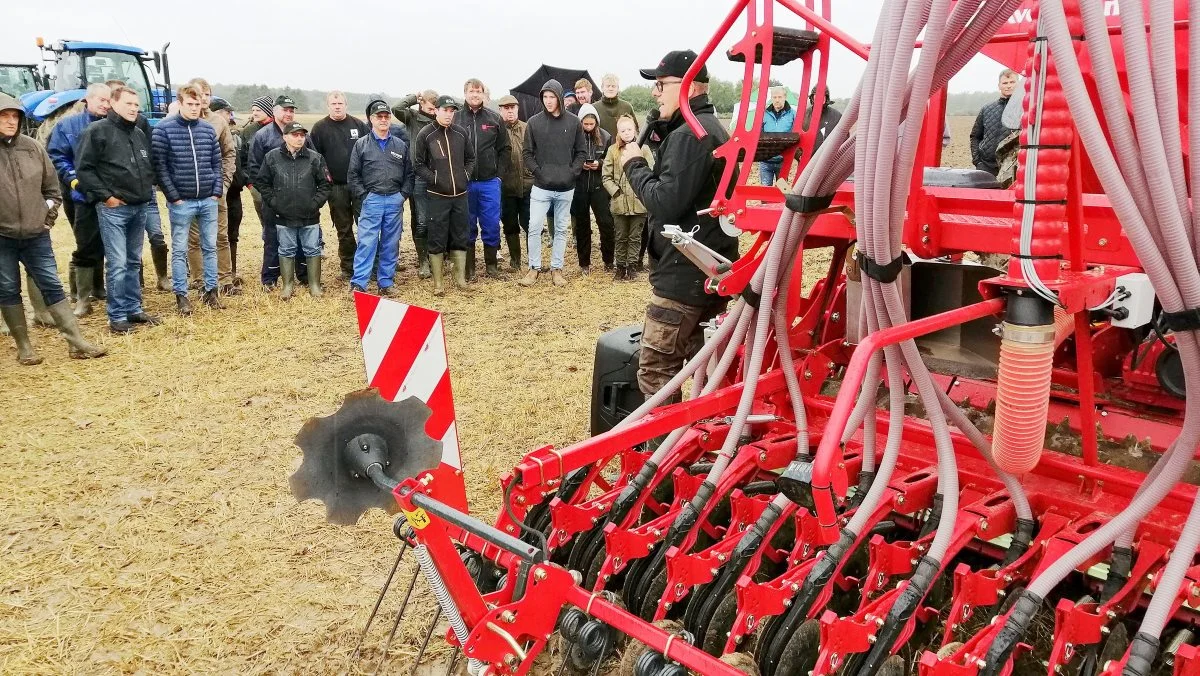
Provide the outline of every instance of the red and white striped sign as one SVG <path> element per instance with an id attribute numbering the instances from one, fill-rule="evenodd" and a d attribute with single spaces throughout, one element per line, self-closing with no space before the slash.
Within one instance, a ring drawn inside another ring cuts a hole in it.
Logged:
<path id="1" fill-rule="evenodd" d="M 427 404 L 433 412 L 426 424 L 426 431 L 431 438 L 442 441 L 443 453 L 440 466 L 434 470 L 436 498 L 462 511 L 467 510 L 459 442 L 457 431 L 443 324 L 440 312 L 356 292 L 354 296 L 368 386 L 377 388 L 385 400 L 396 401 L 414 396 Z"/>

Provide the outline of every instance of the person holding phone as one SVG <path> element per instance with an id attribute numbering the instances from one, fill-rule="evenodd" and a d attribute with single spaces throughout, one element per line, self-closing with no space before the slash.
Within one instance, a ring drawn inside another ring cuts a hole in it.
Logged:
<path id="1" fill-rule="evenodd" d="M 577 252 L 582 275 L 590 274 L 591 252 L 591 212 L 595 213 L 600 239 L 601 256 L 606 271 L 611 273 L 614 268 L 614 223 L 610 208 L 610 198 L 603 184 L 601 166 L 612 140 L 612 136 L 599 126 L 599 116 L 595 107 L 588 102 L 580 107 L 580 124 L 585 137 L 583 169 L 577 178 L 572 205 Z"/>

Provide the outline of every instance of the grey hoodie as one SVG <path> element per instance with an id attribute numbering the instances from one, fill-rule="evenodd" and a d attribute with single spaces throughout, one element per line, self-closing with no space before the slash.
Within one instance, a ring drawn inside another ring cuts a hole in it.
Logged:
<path id="1" fill-rule="evenodd" d="M 563 192 L 573 190 L 584 163 L 586 143 L 579 118 L 565 110 L 563 106 L 563 90 L 561 84 L 552 78 L 541 88 L 541 93 L 552 92 L 558 100 L 558 112 L 554 116 L 544 110 L 529 119 L 525 144 L 522 150 L 525 167 L 533 173 L 535 187 L 554 192 Z"/>

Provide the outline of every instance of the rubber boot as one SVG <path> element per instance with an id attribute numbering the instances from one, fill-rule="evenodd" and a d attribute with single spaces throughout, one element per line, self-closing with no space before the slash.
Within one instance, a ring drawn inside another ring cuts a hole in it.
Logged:
<path id="1" fill-rule="evenodd" d="M 318 256 L 307 258 L 308 272 L 308 286 L 311 296 L 315 298 L 319 298 L 323 296 L 323 289 L 321 283 L 321 270 L 322 258 Z"/>
<path id="2" fill-rule="evenodd" d="M 242 279 L 237 273 L 237 242 L 230 241 L 231 268 L 232 282 L 235 287 L 242 287 L 244 282 Z"/>
<path id="3" fill-rule="evenodd" d="M 521 270 L 521 235 L 520 232 L 506 235 L 506 243 L 509 251 L 510 265 L 510 271 L 515 272 Z"/>
<path id="4" fill-rule="evenodd" d="M 106 294 L 104 268 L 105 267 L 101 266 L 93 269 L 94 280 L 93 284 L 92 297 L 95 300 L 106 300 Z"/>
<path id="5" fill-rule="evenodd" d="M 28 329 L 25 318 L 23 305 L 0 306 L 0 314 L 3 318 L 16 342 L 18 354 L 17 356 L 18 362 L 22 365 L 30 366 L 40 364 L 43 360 L 35 351 L 28 335 Z"/>
<path id="6" fill-rule="evenodd" d="M 84 338 L 68 301 L 64 300 L 48 308 L 48 310 L 59 330 L 66 340 L 69 347 L 69 356 L 74 359 L 88 359 L 101 357 L 107 354 L 107 350 L 102 346 L 91 343 Z"/>
<path id="7" fill-rule="evenodd" d="M 91 301 L 92 301 L 94 286 L 94 268 L 76 267 L 75 274 L 77 293 L 77 298 L 74 309 L 74 315 L 79 318 L 89 315 L 92 311 Z"/>
<path id="8" fill-rule="evenodd" d="M 432 276 L 430 256 L 427 251 L 426 237 L 415 237 L 414 244 L 417 254 L 419 264 L 418 275 L 420 279 L 427 279 Z"/>
<path id="9" fill-rule="evenodd" d="M 450 257 L 454 267 L 453 273 L 454 283 L 457 289 L 464 291 L 468 289 L 468 275 L 470 270 L 468 262 L 469 251 L 450 251 Z"/>
<path id="10" fill-rule="evenodd" d="M 50 327 L 55 325 L 53 317 L 49 314 L 43 296 L 31 276 L 26 275 L 26 281 L 30 299 L 34 313 L 34 323 L 39 326 Z"/>
<path id="11" fill-rule="evenodd" d="M 492 247 L 484 246 L 485 272 L 486 276 L 495 279 L 499 279 L 501 275 L 498 265 L 498 247 Z"/>
<path id="12" fill-rule="evenodd" d="M 78 296 L 76 269 L 75 263 L 73 261 L 69 263 L 68 273 L 69 291 L 68 300 L 73 304 L 77 302 Z"/>
<path id="13" fill-rule="evenodd" d="M 279 258 L 280 264 L 280 280 L 282 283 L 282 289 L 280 295 L 281 300 L 288 300 L 293 296 L 294 288 L 296 261 L 295 257 L 287 258 L 282 256 Z"/>
<path id="14" fill-rule="evenodd" d="M 161 292 L 171 291 L 171 283 L 169 275 L 168 262 L 168 247 L 165 245 L 151 245 L 151 249 L 152 259 L 157 279 L 156 285 L 156 289 Z"/>
<path id="15" fill-rule="evenodd" d="M 0 315 L 0 335 L 9 336 L 11 332 L 8 327 L 6 320 Z"/>
<path id="16" fill-rule="evenodd" d="M 445 293 L 444 280 L 444 254 L 428 254 L 428 261 L 434 284 L 433 295 L 442 297 Z"/>
<path id="17" fill-rule="evenodd" d="M 471 282 L 475 280 L 476 276 L 476 248 L 473 242 L 465 253 L 465 261 L 464 265 L 466 282 Z M 455 259 L 452 252 L 452 260 L 454 260 L 456 269 L 459 268 L 457 259 Z M 457 270 L 456 272 L 456 281 L 457 279 Z"/>

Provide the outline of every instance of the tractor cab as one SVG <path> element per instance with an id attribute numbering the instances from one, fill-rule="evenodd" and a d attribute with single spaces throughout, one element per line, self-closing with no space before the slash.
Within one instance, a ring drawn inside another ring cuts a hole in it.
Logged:
<path id="1" fill-rule="evenodd" d="M 35 64 L 12 64 L 0 63 L 0 91 L 13 97 L 18 98 L 28 93 L 36 91 L 42 87 L 42 79 Z"/>
<path id="2" fill-rule="evenodd" d="M 42 51 L 44 60 L 54 65 L 45 90 L 25 95 L 22 100 L 30 116 L 37 120 L 44 120 L 84 97 L 88 85 L 113 80 L 121 80 L 138 93 L 141 100 L 141 110 L 152 123 L 166 116 L 171 94 L 169 71 L 166 54 L 167 44 L 159 51 L 149 53 L 141 48 L 109 43 L 63 40 L 47 47 L 40 37 L 37 44 Z M 151 63 L 161 79 L 161 85 L 149 72 Z"/>

